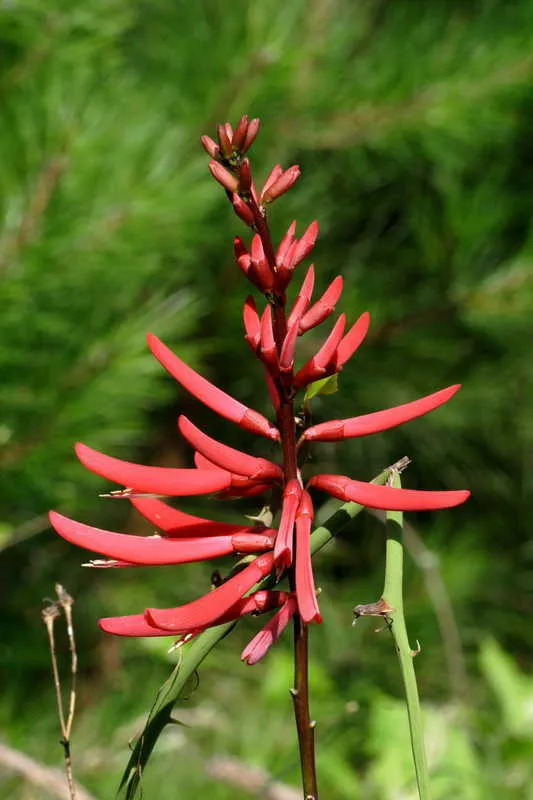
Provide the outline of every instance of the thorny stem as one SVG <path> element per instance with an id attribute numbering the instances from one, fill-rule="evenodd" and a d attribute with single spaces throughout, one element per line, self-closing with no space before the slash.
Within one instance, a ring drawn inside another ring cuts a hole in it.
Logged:
<path id="1" fill-rule="evenodd" d="M 387 535 L 385 580 L 382 600 L 390 611 L 386 615 L 388 626 L 392 634 L 401 669 L 406 696 L 411 744 L 419 796 L 420 800 L 430 800 L 431 794 L 428 768 L 424 742 L 422 717 L 413 659 L 419 651 L 419 645 L 416 650 L 412 650 L 409 643 L 403 608 L 403 549 L 402 545 L 403 517 L 402 512 L 387 512 Z M 392 471 L 388 483 L 397 488 L 401 488 L 400 471 Z"/>
<path id="2" fill-rule="evenodd" d="M 311 720 L 309 704 L 309 668 L 308 627 L 297 612 L 293 620 L 294 642 L 294 687 L 291 689 L 298 739 L 303 787 L 305 800 L 317 800 L 318 796 L 315 756 L 315 722 Z M 278 387 L 280 398 L 280 406 L 277 416 L 277 421 L 283 453 L 283 463 L 286 482 L 299 477 L 296 442 L 294 407 L 292 398 L 280 383 Z M 265 213 L 251 197 L 248 205 L 254 214 L 255 227 L 261 239 L 265 255 L 272 271 L 277 272 L 275 252 Z M 273 329 L 277 348 L 280 353 L 287 330 L 287 319 L 285 309 L 285 296 L 273 298 Z M 289 582 L 291 591 L 295 591 L 295 569 L 294 564 L 289 571 Z M 291 385 L 292 371 L 287 377 L 287 384 Z"/>

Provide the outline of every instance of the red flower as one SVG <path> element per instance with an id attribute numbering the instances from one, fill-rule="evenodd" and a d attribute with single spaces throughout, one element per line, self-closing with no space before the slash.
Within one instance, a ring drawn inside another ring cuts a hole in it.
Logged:
<path id="1" fill-rule="evenodd" d="M 180 469 L 145 466 L 113 458 L 80 444 L 75 447 L 78 457 L 89 470 L 126 488 L 112 494 L 128 499 L 161 533 L 147 538 L 97 529 L 51 511 L 50 521 L 59 534 L 72 543 L 110 559 L 90 562 L 92 566 L 126 567 L 185 563 L 234 554 L 254 554 L 250 563 L 240 564 L 222 584 L 192 602 L 172 609 L 146 609 L 144 613 L 99 620 L 103 630 L 121 636 L 183 636 L 183 642 L 210 626 L 234 620 L 245 614 L 280 609 L 242 653 L 242 659 L 252 665 L 264 655 L 296 613 L 304 624 L 321 621 L 311 561 L 310 541 L 314 511 L 308 488 L 323 490 L 340 499 L 386 510 L 417 511 L 452 507 L 467 500 L 468 491 L 420 491 L 376 485 L 337 475 L 317 475 L 303 483 L 305 443 L 339 440 L 382 432 L 432 411 L 450 399 L 460 387 L 455 385 L 409 403 L 353 418 L 320 423 L 304 429 L 297 444 L 294 396 L 314 381 L 338 373 L 362 344 L 371 320 L 366 312 L 346 331 L 346 314 L 340 314 L 318 351 L 295 371 L 298 337 L 324 322 L 334 311 L 342 291 L 343 277 L 337 276 L 317 302 L 311 304 L 316 272 L 311 264 L 291 309 L 287 309 L 286 289 L 300 263 L 310 255 L 318 235 L 318 224 L 313 221 L 299 239 L 294 221 L 276 249 L 268 228 L 265 206 L 291 188 L 301 174 L 298 165 L 284 171 L 277 165 L 258 194 L 246 153 L 258 133 L 259 121 L 242 117 L 234 132 L 229 123 L 217 127 L 217 141 L 202 136 L 202 144 L 212 159 L 208 167 L 217 181 L 223 186 L 238 216 L 254 231 L 249 246 L 239 237 L 234 241 L 236 264 L 267 300 L 261 314 L 253 297 L 246 298 L 243 314 L 246 341 L 263 364 L 276 424 L 213 385 L 181 360 L 152 333 L 147 338 L 153 354 L 180 385 L 216 413 L 250 432 L 279 443 L 281 464 L 234 449 L 206 435 L 185 416 L 179 417 L 178 429 L 194 450 L 195 469 Z M 249 497 L 272 492 L 282 500 L 277 528 L 223 523 L 187 515 L 150 495 L 181 496 L 217 493 L 222 497 Z M 288 575 L 292 592 L 266 591 L 257 586 L 266 578 L 279 581 Z"/>

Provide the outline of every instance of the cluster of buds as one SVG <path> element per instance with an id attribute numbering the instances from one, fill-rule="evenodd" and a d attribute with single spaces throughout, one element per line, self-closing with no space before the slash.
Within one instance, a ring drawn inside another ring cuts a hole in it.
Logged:
<path id="1" fill-rule="evenodd" d="M 145 538 L 97 529 L 52 512 L 49 519 L 58 533 L 70 542 L 107 558 L 90 562 L 92 566 L 122 568 L 143 565 L 181 564 L 235 554 L 242 557 L 228 577 L 201 598 L 172 609 L 147 608 L 140 614 L 102 619 L 99 624 L 104 631 L 121 636 L 173 636 L 183 643 L 210 626 L 277 609 L 276 613 L 242 653 L 243 660 L 252 665 L 264 655 L 295 614 L 303 624 L 321 621 L 312 567 L 310 545 L 314 511 L 310 489 L 324 491 L 342 500 L 384 510 L 411 511 L 443 509 L 465 502 L 469 491 L 424 491 L 382 486 L 340 475 L 318 474 L 305 481 L 302 474 L 310 443 L 342 440 L 381 432 L 407 422 L 441 406 L 459 390 L 458 384 L 397 407 L 355 417 L 307 426 L 295 415 L 295 397 L 316 381 L 338 374 L 363 341 L 371 320 L 366 312 L 349 328 L 344 313 L 338 317 L 316 354 L 296 368 L 298 338 L 331 317 L 342 292 L 343 280 L 337 276 L 319 299 L 312 303 L 315 278 L 314 265 L 309 265 L 293 305 L 289 309 L 286 291 L 296 269 L 311 253 L 318 235 L 318 224 L 313 221 L 299 239 L 294 221 L 276 249 L 272 243 L 265 207 L 290 189 L 300 175 L 300 167 L 274 168 L 260 192 L 256 189 L 249 160 L 246 155 L 259 130 L 259 120 L 242 117 L 234 132 L 229 123 L 218 126 L 218 142 L 202 136 L 202 144 L 212 159 L 209 166 L 214 177 L 223 186 L 236 213 L 253 232 L 249 247 L 240 237 L 235 240 L 236 264 L 267 303 L 261 313 L 252 295 L 246 298 L 243 311 L 245 339 L 262 364 L 275 418 L 273 422 L 213 385 L 181 360 L 155 336 L 149 333 L 148 344 L 155 357 L 183 388 L 216 413 L 249 431 L 279 444 L 279 463 L 241 452 L 208 436 L 183 415 L 177 423 L 181 434 L 194 450 L 195 468 L 181 469 L 144 466 L 112 458 L 81 444 L 75 449 L 82 464 L 100 476 L 125 487 L 112 495 L 126 498 L 160 532 Z M 280 499 L 278 524 L 233 525 L 191 516 L 167 504 L 160 497 L 179 497 L 215 493 L 220 497 L 251 497 L 268 494 Z M 278 584 L 288 577 L 288 592 L 262 587 Z"/>

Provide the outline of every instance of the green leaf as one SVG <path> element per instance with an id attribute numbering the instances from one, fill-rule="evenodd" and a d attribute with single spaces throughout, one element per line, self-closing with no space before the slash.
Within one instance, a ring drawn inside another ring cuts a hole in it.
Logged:
<path id="1" fill-rule="evenodd" d="M 135 800 L 140 794 L 142 774 L 160 734 L 168 724 L 175 724 L 176 720 L 171 715 L 176 702 L 196 688 L 193 683 L 197 668 L 207 655 L 232 628 L 235 623 L 228 623 L 207 630 L 192 641 L 169 677 L 160 689 L 143 730 L 136 741 L 127 766 L 122 778 L 117 795 L 120 800 Z"/>
<path id="2" fill-rule="evenodd" d="M 305 393 L 304 402 L 309 402 L 314 397 L 321 394 L 324 395 L 330 395 L 335 394 L 338 390 L 338 375 L 336 374 L 324 378 L 310 384 L 307 388 Z"/>

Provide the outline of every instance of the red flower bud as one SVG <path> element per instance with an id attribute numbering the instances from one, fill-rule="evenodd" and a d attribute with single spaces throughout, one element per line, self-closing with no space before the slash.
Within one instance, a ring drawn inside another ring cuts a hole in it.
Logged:
<path id="1" fill-rule="evenodd" d="M 223 187 L 227 191 L 231 193 L 237 193 L 239 190 L 239 182 L 238 178 L 217 161 L 213 160 L 209 164 L 209 168 L 212 175 Z"/>
<path id="2" fill-rule="evenodd" d="M 343 284 L 343 277 L 337 276 L 330 285 L 323 295 L 302 317 L 300 324 L 300 334 L 302 334 L 318 325 L 322 322 L 333 312 L 342 292 Z"/>
<path id="3" fill-rule="evenodd" d="M 246 114 L 241 117 L 241 118 L 235 130 L 232 141 L 232 147 L 235 152 L 240 152 L 243 146 L 245 140 L 249 125 L 249 120 Z"/>
<path id="4" fill-rule="evenodd" d="M 278 640 L 297 610 L 297 604 L 295 595 L 291 594 L 281 608 L 264 627 L 250 642 L 241 654 L 241 659 L 249 665 L 254 665 L 264 657 L 272 645 Z"/>
<path id="5" fill-rule="evenodd" d="M 335 371 L 340 370 L 343 366 L 351 357 L 355 352 L 363 341 L 368 331 L 370 323 L 370 316 L 368 312 L 364 312 L 344 337 L 338 346 L 335 361 Z"/>
<path id="6" fill-rule="evenodd" d="M 296 228 L 296 221 L 293 221 L 289 227 L 285 235 L 281 241 L 277 250 L 276 257 L 276 263 L 279 268 L 285 262 L 288 252 L 294 241 L 294 237 Z"/>
<path id="7" fill-rule="evenodd" d="M 314 265 L 312 264 L 308 270 L 287 321 L 287 325 L 290 329 L 297 318 L 299 321 L 299 331 L 301 334 L 301 319 L 309 305 L 313 291 L 315 278 Z"/>
<path id="8" fill-rule="evenodd" d="M 341 341 L 344 331 L 346 322 L 346 318 L 345 314 L 341 314 L 334 326 L 330 334 L 315 356 L 311 359 L 299 370 L 294 379 L 294 386 L 299 388 L 336 371 L 333 361 L 340 341 Z"/>
<path id="9" fill-rule="evenodd" d="M 247 152 L 256 138 L 260 128 L 260 118 L 254 118 L 249 122 L 245 139 L 242 149 L 243 153 Z"/>
<path id="10" fill-rule="evenodd" d="M 279 372 L 278 354 L 274 337 L 271 305 L 267 305 L 261 318 L 261 341 L 259 351 L 261 359 L 266 363 L 275 375 Z"/>
<path id="11" fill-rule="evenodd" d="M 281 372 L 288 372 L 292 370 L 294 365 L 294 357 L 295 347 L 298 335 L 299 327 L 299 319 L 296 319 L 292 326 L 288 328 L 282 347 L 279 360 L 279 368 Z"/>
<path id="12" fill-rule="evenodd" d="M 262 201 L 264 194 L 278 179 L 283 173 L 283 170 L 280 164 L 276 164 L 266 180 L 262 190 L 260 194 L 260 200 Z"/>
<path id="13" fill-rule="evenodd" d="M 238 194 L 232 194 L 232 203 L 234 210 L 236 214 L 244 223 L 250 227 L 254 227 L 254 216 L 248 205 L 244 201 Z"/>
<path id="14" fill-rule="evenodd" d="M 232 153 L 232 146 L 231 142 L 233 134 L 230 126 L 228 130 L 227 124 L 222 124 L 217 126 L 217 133 L 220 149 L 224 157 L 227 158 L 231 157 Z"/>
<path id="15" fill-rule="evenodd" d="M 293 268 L 306 258 L 315 245 L 319 230 L 318 222 L 316 220 L 311 223 L 299 241 L 295 249 L 291 254 L 291 267 Z"/>
<path id="16" fill-rule="evenodd" d="M 246 194 L 251 191 L 252 179 L 252 175 L 249 161 L 246 157 L 242 162 L 239 169 L 239 192 L 242 194 Z"/>
<path id="17" fill-rule="evenodd" d="M 301 173 L 300 166 L 294 165 L 284 172 L 274 181 L 264 187 L 260 197 L 262 204 L 268 204 L 289 190 L 299 178 Z"/>
<path id="18" fill-rule="evenodd" d="M 252 296 L 248 296 L 245 302 L 243 310 L 243 319 L 245 331 L 245 339 L 250 346 L 253 352 L 256 352 L 260 344 L 261 332 L 261 325 L 255 301 Z"/>
<path id="19" fill-rule="evenodd" d="M 294 526 L 296 514 L 299 505 L 303 490 L 298 480 L 292 479 L 288 481 L 284 490 L 281 516 L 278 533 L 275 544 L 274 551 L 274 559 L 278 568 L 284 569 L 292 564 L 293 550 Z"/>
<path id="20" fill-rule="evenodd" d="M 212 159 L 217 160 L 220 158 L 220 149 L 218 145 L 208 136 L 205 135 L 201 137 L 201 142 L 204 149 L 207 153 Z"/>

